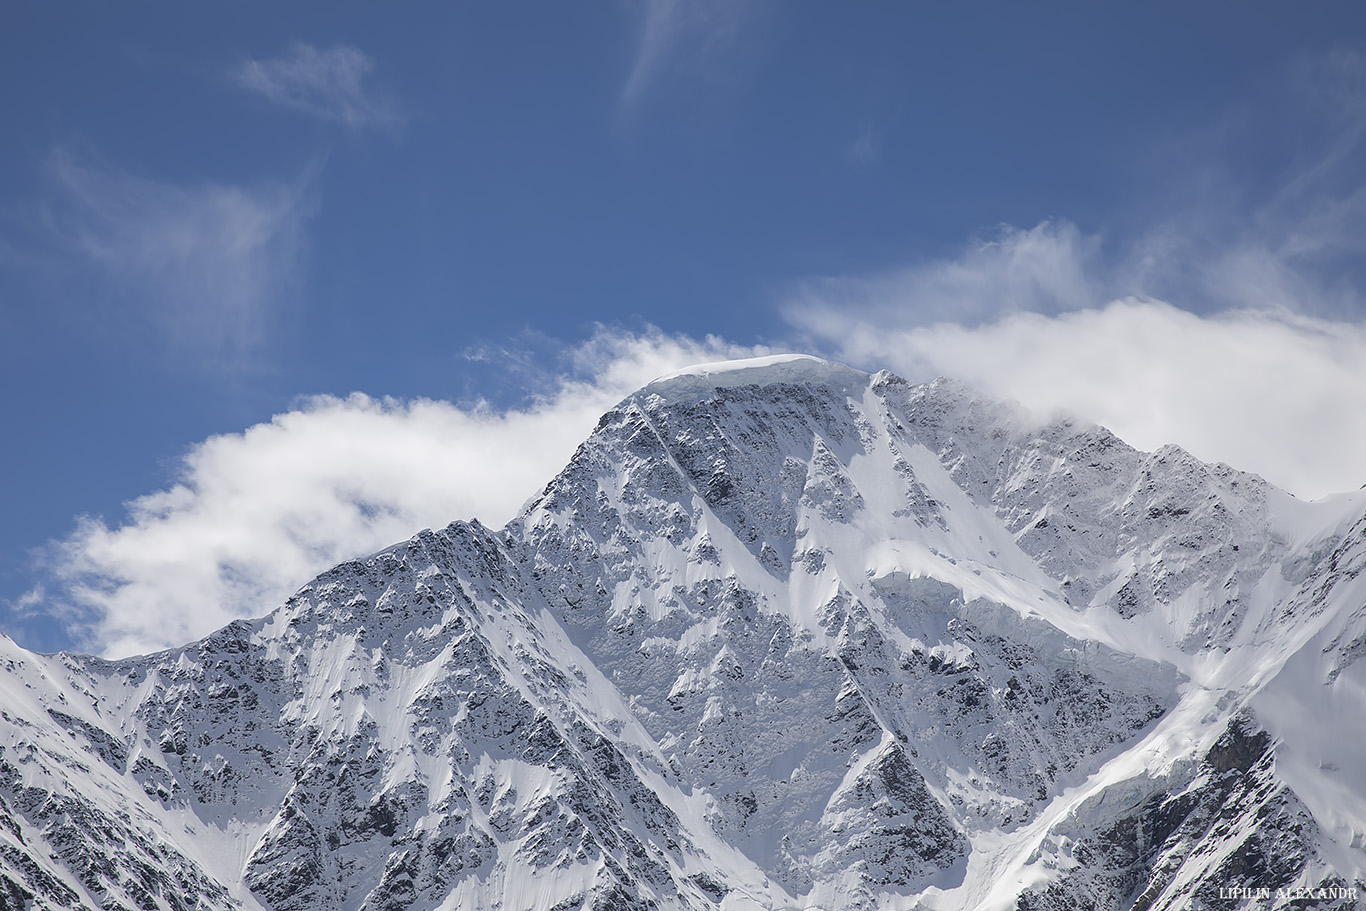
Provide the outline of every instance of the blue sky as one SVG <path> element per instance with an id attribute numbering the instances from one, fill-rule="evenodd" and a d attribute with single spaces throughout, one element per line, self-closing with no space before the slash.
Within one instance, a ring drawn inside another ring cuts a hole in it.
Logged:
<path id="1" fill-rule="evenodd" d="M 123 652 L 174 644 L 238 615 L 260 613 L 326 563 L 466 514 L 501 523 L 555 469 L 614 396 L 686 361 L 799 349 L 924 379 L 947 372 L 1037 409 L 1068 408 L 1107 423 L 1141 446 L 1172 440 L 1313 497 L 1366 482 L 1362 271 L 1366 240 L 1366 10 L 1358 3 L 937 4 L 658 0 L 572 4 L 111 4 L 7 3 L 0 17 L 0 370 L 9 443 L 0 450 L 0 627 L 26 646 Z"/>

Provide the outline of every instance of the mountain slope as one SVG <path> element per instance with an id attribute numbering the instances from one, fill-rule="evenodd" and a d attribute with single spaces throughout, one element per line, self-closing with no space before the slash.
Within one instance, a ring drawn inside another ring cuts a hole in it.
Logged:
<path id="1" fill-rule="evenodd" d="M 1253 476 L 1201 462 L 1173 447 L 1141 454 L 1099 427 L 1068 420 L 1043 423 L 946 380 L 922 386 L 799 356 L 700 367 L 650 384 L 608 413 L 566 468 L 501 532 L 462 522 L 323 574 L 267 619 L 237 623 L 186 649 L 122 661 L 28 654 L 8 643 L 0 679 L 0 907 L 295 908 L 1082 908 L 1289 907 L 1296 887 L 1323 890 L 1307 907 L 1347 907 L 1366 890 L 1366 737 L 1351 736 L 1366 716 L 1366 500 L 1302 504 Z"/>

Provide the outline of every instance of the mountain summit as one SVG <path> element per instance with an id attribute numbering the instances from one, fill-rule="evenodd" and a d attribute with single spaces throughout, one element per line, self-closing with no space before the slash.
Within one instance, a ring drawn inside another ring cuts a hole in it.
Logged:
<path id="1" fill-rule="evenodd" d="M 501 532 L 461 522 L 323 573 L 265 619 L 238 622 L 187 648 L 114 662 L 73 655 L 38 656 L 0 642 L 0 908 L 409 909 L 1145 909 L 1358 908 L 1366 895 L 1366 497 L 1305 504 L 1254 477 L 1171 448 L 1139 453 L 1103 428 L 1068 418 L 1044 422 L 947 380 L 919 386 L 808 357 L 782 356 L 698 367 L 656 380 L 610 410 L 567 465 Z"/>

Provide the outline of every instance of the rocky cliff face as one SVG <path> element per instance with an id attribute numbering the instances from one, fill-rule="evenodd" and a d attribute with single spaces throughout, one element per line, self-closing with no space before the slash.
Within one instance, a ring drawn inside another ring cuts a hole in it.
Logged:
<path id="1" fill-rule="evenodd" d="M 1169 448 L 1141 454 L 1101 428 L 1065 419 L 1043 424 L 946 381 L 920 386 L 803 357 L 708 366 L 655 382 L 610 411 L 564 470 L 501 532 L 462 522 L 324 573 L 266 619 L 238 623 L 179 651 L 120 661 L 30 654 L 4 642 L 0 696 L 0 907 L 332 909 L 1165 908 L 1355 907 L 1366 898 L 1366 616 L 1366 499 L 1304 505 L 1255 478 Z"/>

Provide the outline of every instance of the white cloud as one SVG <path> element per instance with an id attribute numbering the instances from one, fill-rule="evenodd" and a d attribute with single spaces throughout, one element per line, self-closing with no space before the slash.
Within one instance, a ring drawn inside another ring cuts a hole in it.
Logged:
<path id="1" fill-rule="evenodd" d="M 58 246 L 95 269 L 101 280 L 119 290 L 125 314 L 154 326 L 174 347 L 216 360 L 235 361 L 253 349 L 271 323 L 271 312 L 294 277 L 303 253 L 304 225 L 312 213 L 309 175 L 293 185 L 263 185 L 250 188 L 213 184 L 181 186 L 144 179 L 60 150 L 51 158 L 51 171 L 60 193 L 47 212 L 47 223 Z"/>
<path id="2" fill-rule="evenodd" d="M 919 326 L 861 319 L 836 305 L 822 312 L 807 301 L 800 317 L 841 359 L 870 368 L 888 367 L 920 382 L 941 374 L 956 377 L 997 398 L 1014 399 L 1043 414 L 1063 410 L 1101 423 L 1143 450 L 1175 442 L 1206 461 L 1221 461 L 1257 474 L 1307 499 L 1358 488 L 1366 482 L 1366 329 L 1356 324 L 1291 315 L 1284 311 L 1236 310 L 1203 317 L 1158 301 L 1129 299 L 1053 315 L 1017 311 L 976 326 L 942 322 Z"/>
<path id="3" fill-rule="evenodd" d="M 60 604 L 82 645 L 113 657 L 173 646 L 203 635 L 238 617 L 263 615 L 314 574 L 338 562 L 404 540 L 418 530 L 472 517 L 498 527 L 561 469 L 604 411 L 653 377 L 691 363 L 764 353 L 711 338 L 699 341 L 653 333 L 637 336 L 603 332 L 573 353 L 571 369 L 544 398 L 527 408 L 499 412 L 486 407 L 463 408 L 441 401 L 319 397 L 244 432 L 213 437 L 195 446 L 184 458 L 176 485 L 130 502 L 127 522 L 113 527 L 96 518 L 82 518 L 74 534 L 51 550 L 46 605 Z"/>
<path id="4" fill-rule="evenodd" d="M 232 72 L 233 79 L 242 87 L 261 94 L 273 103 L 322 119 L 340 123 L 352 129 L 396 126 L 403 121 L 392 102 L 366 90 L 362 83 L 373 68 L 373 60 L 355 47 L 341 45 L 321 51 L 309 44 L 297 42 L 286 56 L 268 60 L 247 60 Z"/>

